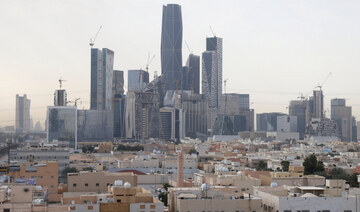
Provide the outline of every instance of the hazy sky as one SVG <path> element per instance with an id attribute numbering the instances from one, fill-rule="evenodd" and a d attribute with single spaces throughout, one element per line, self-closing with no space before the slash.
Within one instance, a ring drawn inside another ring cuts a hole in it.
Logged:
<path id="1" fill-rule="evenodd" d="M 63 84 L 68 93 L 68 100 L 81 98 L 80 108 L 88 108 L 90 95 L 90 53 L 89 40 L 102 25 L 102 29 L 93 47 L 101 48 L 105 47 L 115 51 L 114 69 L 123 70 L 145 68 L 149 52 L 156 55 L 149 69 L 152 79 L 155 69 L 160 73 L 160 51 L 162 4 L 177 3 L 182 5 L 183 27 L 183 41 L 187 42 L 194 53 L 200 55 L 205 49 L 205 38 L 212 35 L 209 25 L 211 25 L 216 35 L 223 38 L 223 79 L 228 79 L 227 92 L 249 93 L 255 113 L 268 112 L 286 112 L 289 101 L 298 97 L 300 93 L 307 93 L 324 80 L 331 71 L 332 75 L 323 87 L 325 98 L 325 109 L 330 108 L 330 99 L 336 97 L 347 98 L 347 104 L 353 106 L 353 113 L 359 120 L 360 116 L 360 12 L 360 2 L 356 0 L 315 0 L 302 1 L 296 0 L 245 0 L 188 0 L 184 1 L 130 0 L 50 0 L 17 0 L 0 0 L 0 126 L 13 125 L 15 117 L 15 95 L 26 93 L 31 100 L 31 117 L 44 123 L 47 105 L 53 105 L 53 91 L 58 88 L 58 80 L 61 76 L 68 81 Z M 183 64 L 185 64 L 189 51 L 183 42 Z"/>

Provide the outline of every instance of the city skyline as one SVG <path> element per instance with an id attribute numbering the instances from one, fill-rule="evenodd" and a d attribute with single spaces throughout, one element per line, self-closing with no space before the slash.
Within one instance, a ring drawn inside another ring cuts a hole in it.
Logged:
<path id="1" fill-rule="evenodd" d="M 329 72 L 333 73 L 323 88 L 325 109 L 330 109 L 330 100 L 336 97 L 349 99 L 346 104 L 353 107 L 353 115 L 359 119 L 360 101 L 355 99 L 359 94 L 353 91 L 359 88 L 356 84 L 356 71 L 360 66 L 356 59 L 359 54 L 360 43 L 355 40 L 360 30 L 351 26 L 356 24 L 357 10 L 359 3 L 338 3 L 334 1 L 328 1 L 293 3 L 282 1 L 267 3 L 261 2 L 227 1 L 231 4 L 217 5 L 204 5 L 198 2 L 178 1 L 182 8 L 183 30 L 182 58 L 186 58 L 191 53 L 186 49 L 185 40 L 194 54 L 199 55 L 206 50 L 205 43 L 206 37 L 213 37 L 209 24 L 214 30 L 216 35 L 223 38 L 223 80 L 229 78 L 226 89 L 228 93 L 249 93 L 251 97 L 256 114 L 266 112 L 287 112 L 286 108 L 291 100 L 296 100 L 300 93 L 305 94 L 323 81 Z M 26 94 L 31 101 L 31 116 L 35 122 L 40 121 L 44 124 L 47 106 L 53 103 L 53 91 L 58 88 L 58 78 L 63 77 L 66 81 L 62 87 L 67 90 L 69 102 L 81 97 L 79 109 L 90 107 L 90 58 L 88 40 L 93 37 L 100 24 L 103 28 L 95 42 L 94 48 L 108 48 L 114 51 L 114 70 L 145 69 L 148 52 L 157 55 L 149 69 L 151 80 L 155 71 L 161 73 L 160 53 L 162 5 L 169 3 L 164 1 L 149 2 L 141 1 L 119 3 L 118 7 L 108 4 L 89 4 L 78 14 L 76 10 L 86 2 L 69 3 L 71 2 L 34 4 L 23 2 L 6 3 L 8 10 L 0 7 L 0 22 L 4 27 L 1 31 L 5 41 L 0 55 L 3 71 L 0 75 L 2 79 L 0 95 L 2 102 L 0 109 L 0 126 L 15 125 L 15 94 Z M 139 17 L 135 19 L 120 19 L 136 7 L 136 3 L 143 3 L 146 19 Z M 110 14 L 91 15 L 91 11 L 98 7 L 105 8 Z M 122 28 L 115 24 L 110 24 L 109 20 L 125 20 L 119 23 L 131 26 Z M 200 5 L 205 7 L 200 18 L 194 11 L 199 10 Z M 112 16 L 110 11 L 118 11 L 123 14 Z M 231 25 L 240 24 L 236 32 Z M 272 20 L 266 20 L 266 15 L 272 15 Z M 57 20 L 57 16 L 62 16 L 65 20 Z M 40 78 L 40 86 L 35 86 Z M 50 20 L 42 20 L 45 16 Z M 31 18 L 31 23 L 25 22 Z M 140 29 L 145 32 L 139 34 Z M 247 10 L 256 8 L 256 11 Z"/>

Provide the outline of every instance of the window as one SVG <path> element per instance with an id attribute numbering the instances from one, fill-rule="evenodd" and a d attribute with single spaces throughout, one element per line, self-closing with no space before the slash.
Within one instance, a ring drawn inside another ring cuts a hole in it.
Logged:
<path id="1" fill-rule="evenodd" d="M 119 199 L 116 201 L 119 203 L 122 201 Z"/>
<path id="2" fill-rule="evenodd" d="M 291 210 L 284 210 L 284 212 L 291 212 Z"/>
<path id="3" fill-rule="evenodd" d="M 352 212 L 352 210 L 344 210 L 344 212 Z"/>
<path id="4" fill-rule="evenodd" d="M 140 205 L 140 209 L 145 209 L 146 206 L 144 205 Z"/>
<path id="5" fill-rule="evenodd" d="M 88 183 L 85 183 L 85 187 L 88 187 Z"/>
<path id="6" fill-rule="evenodd" d="M 54 185 L 51 185 L 51 188 L 54 188 Z"/>
<path id="7" fill-rule="evenodd" d="M 322 210 L 322 212 L 330 212 L 330 210 Z"/>
<path id="8" fill-rule="evenodd" d="M 76 187 L 78 185 L 75 183 L 74 182 L 73 187 Z"/>
<path id="9" fill-rule="evenodd" d="M 155 209 L 157 207 L 154 205 L 150 205 L 150 209 Z"/>
<path id="10" fill-rule="evenodd" d="M 55 176 L 51 176 L 51 179 L 55 178 L 53 177 Z"/>
<path id="11" fill-rule="evenodd" d="M 96 186 L 99 187 L 99 183 L 96 183 Z"/>

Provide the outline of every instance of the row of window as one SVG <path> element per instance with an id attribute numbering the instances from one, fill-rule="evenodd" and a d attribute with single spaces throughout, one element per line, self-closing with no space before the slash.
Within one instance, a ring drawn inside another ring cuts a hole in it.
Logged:
<path id="1" fill-rule="evenodd" d="M 87 187 L 90 185 L 87 183 L 85 183 L 84 186 Z M 78 185 L 75 183 L 74 182 L 73 187 L 76 187 Z M 99 185 L 99 183 L 94 184 L 98 187 Z M 107 183 L 107 187 L 108 186 L 111 184 Z M 111 185 L 112 187 L 112 184 Z"/>

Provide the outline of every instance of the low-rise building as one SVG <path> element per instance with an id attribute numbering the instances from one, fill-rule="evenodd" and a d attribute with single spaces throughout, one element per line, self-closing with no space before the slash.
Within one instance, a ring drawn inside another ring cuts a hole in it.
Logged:
<path id="1" fill-rule="evenodd" d="M 120 172 L 116 173 L 110 172 L 89 172 L 83 171 L 79 173 L 68 173 L 68 191 L 71 192 L 107 192 L 108 186 L 112 186 L 113 182 L 116 180 L 121 180 L 125 182 L 129 182 L 132 186 L 137 186 L 137 176 L 132 173 L 128 172 Z"/>

